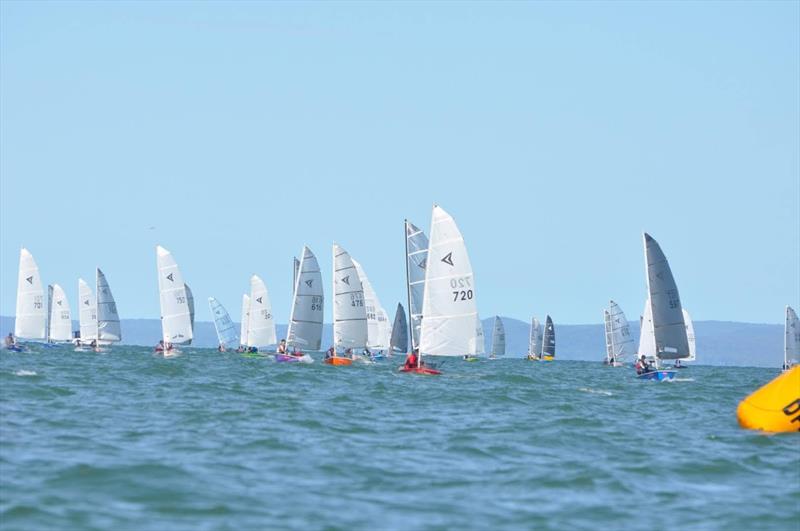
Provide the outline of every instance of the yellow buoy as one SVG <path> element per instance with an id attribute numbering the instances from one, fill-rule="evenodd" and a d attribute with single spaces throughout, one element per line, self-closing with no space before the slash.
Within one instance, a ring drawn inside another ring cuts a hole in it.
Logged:
<path id="1" fill-rule="evenodd" d="M 800 366 L 796 366 L 792 369 L 784 373 L 751 394 L 741 401 L 737 409 L 737 416 L 739 424 L 744 428 L 774 432 L 785 432 L 800 431 Z"/>

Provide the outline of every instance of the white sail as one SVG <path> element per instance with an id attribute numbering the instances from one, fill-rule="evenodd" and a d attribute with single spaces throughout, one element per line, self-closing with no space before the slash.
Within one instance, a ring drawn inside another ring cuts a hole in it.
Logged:
<path id="1" fill-rule="evenodd" d="M 657 241 L 645 232 L 643 236 L 644 242 L 647 285 L 652 315 L 657 357 L 661 359 L 683 359 L 689 356 L 689 348 L 685 325 L 679 293 L 668 262 Z"/>
<path id="2" fill-rule="evenodd" d="M 696 343 L 695 334 L 694 330 L 693 323 L 689 314 L 684 308 L 683 311 L 683 315 L 686 327 L 686 331 L 689 348 L 690 356 L 684 360 L 686 361 L 696 361 Z"/>
<path id="3" fill-rule="evenodd" d="M 609 311 L 611 338 L 613 349 L 613 357 L 615 361 L 620 362 L 633 359 L 635 352 L 634 340 L 631 334 L 629 324 L 624 313 L 616 302 L 612 300 L 609 306 Z"/>
<path id="4" fill-rule="evenodd" d="M 170 252 L 160 246 L 157 246 L 157 261 L 162 329 L 162 336 L 165 343 L 184 344 L 191 341 L 193 337 L 191 315 L 185 283 L 177 264 Z"/>
<path id="5" fill-rule="evenodd" d="M 43 288 L 38 267 L 31 253 L 23 247 L 20 251 L 14 335 L 19 338 L 25 339 L 42 340 L 46 338 L 46 327 L 47 311 Z"/>
<path id="6" fill-rule="evenodd" d="M 59 284 L 55 284 L 48 287 L 49 298 L 48 303 L 49 309 L 48 313 L 49 317 L 48 330 L 48 341 L 67 341 L 71 340 L 72 334 L 72 325 L 70 307 L 63 289 Z"/>
<path id="7" fill-rule="evenodd" d="M 644 355 L 648 358 L 655 358 L 656 356 L 655 333 L 654 335 L 651 307 L 649 299 L 645 302 L 645 306 L 640 321 L 640 331 L 639 348 L 636 356 Z"/>
<path id="8" fill-rule="evenodd" d="M 97 267 L 96 274 L 97 304 L 97 335 L 98 341 L 108 343 L 121 341 L 122 337 L 119 317 L 115 301 L 104 273 Z"/>
<path id="9" fill-rule="evenodd" d="M 364 303 L 366 312 L 368 329 L 367 342 L 367 347 L 372 350 L 378 351 L 388 349 L 391 332 L 388 323 L 388 317 L 382 306 L 363 269 L 359 262 L 351 258 L 352 262 L 356 269 L 358 276 L 361 281 L 364 293 Z"/>
<path id="10" fill-rule="evenodd" d="M 334 343 L 336 347 L 346 349 L 350 348 L 355 349 L 367 347 L 368 327 L 363 288 L 361 281 L 352 260 L 347 252 L 335 243 L 333 249 L 333 280 L 334 288 L 333 323 Z"/>
<path id="11" fill-rule="evenodd" d="M 478 314 L 476 314 L 476 349 L 473 355 L 483 355 L 485 352 L 485 337 L 483 329 L 483 325 L 481 320 Z"/>
<path id="12" fill-rule="evenodd" d="M 293 302 L 291 310 L 287 338 L 287 346 L 301 348 L 314 351 L 320 351 L 323 325 L 324 307 L 324 296 L 321 273 L 318 261 L 313 253 L 308 247 L 304 246 L 300 261 L 296 266 Z"/>
<path id="13" fill-rule="evenodd" d="M 542 354 L 543 338 L 543 330 L 541 324 L 535 316 L 532 319 L 529 343 L 529 353 L 539 358 Z"/>
<path id="14" fill-rule="evenodd" d="M 220 302 L 213 297 L 208 297 L 209 307 L 213 316 L 215 328 L 217 335 L 219 344 L 225 347 L 229 347 L 235 345 L 237 341 L 237 337 L 236 328 L 227 311 Z"/>
<path id="15" fill-rule="evenodd" d="M 794 310 L 790 306 L 786 306 L 785 315 L 785 350 L 784 368 L 788 368 L 799 363 L 800 363 L 800 322 L 798 322 L 798 317 Z"/>
<path id="16" fill-rule="evenodd" d="M 463 238 L 453 218 L 439 206 L 433 206 L 429 247 L 426 263 L 423 303 L 423 316 L 420 334 L 420 353 L 425 355 L 458 356 L 477 353 L 479 349 L 476 326 L 477 312 L 474 278 L 472 269 Z"/>
<path id="17" fill-rule="evenodd" d="M 418 348 L 421 325 L 424 293 L 425 274 L 429 242 L 428 238 L 422 230 L 406 220 L 405 222 L 406 248 L 407 283 L 409 304 L 409 322 L 411 329 L 411 350 Z"/>
<path id="18" fill-rule="evenodd" d="M 614 351 L 613 346 L 611 326 L 611 320 L 609 311 L 606 309 L 603 310 L 604 318 L 605 341 L 606 347 L 606 362 L 610 362 L 612 360 Z"/>
<path id="19" fill-rule="evenodd" d="M 185 284 L 185 286 L 190 315 L 190 320 L 191 324 L 192 334 L 194 337 L 195 312 L 195 306 L 193 294 L 188 284 Z M 192 340 L 183 343 L 188 345 L 191 344 Z"/>
<path id="20" fill-rule="evenodd" d="M 266 285 L 260 277 L 253 275 L 250 280 L 250 303 L 249 320 L 247 334 L 247 346 L 259 348 L 277 344 L 276 328 Z"/>
<path id="21" fill-rule="evenodd" d="M 493 328 L 491 357 L 500 357 L 505 355 L 506 347 L 506 340 L 504 326 L 502 320 L 499 316 L 495 316 Z"/>
<path id="22" fill-rule="evenodd" d="M 248 331 L 250 308 L 250 298 L 248 294 L 243 294 L 242 301 L 241 319 L 240 328 L 240 345 L 247 345 L 248 335 L 247 329 Z"/>
<path id="23" fill-rule="evenodd" d="M 84 342 L 88 342 L 97 339 L 97 315 L 96 298 L 93 293 L 91 287 L 83 279 L 79 279 L 79 319 L 80 339 Z"/>

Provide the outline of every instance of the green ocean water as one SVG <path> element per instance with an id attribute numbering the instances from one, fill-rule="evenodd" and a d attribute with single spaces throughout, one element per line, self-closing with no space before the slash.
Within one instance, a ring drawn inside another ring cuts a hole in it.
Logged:
<path id="1" fill-rule="evenodd" d="M 630 369 L 613 369 L 586 362 L 533 363 L 517 359 L 468 363 L 453 359 L 443 363 L 444 376 L 428 377 L 396 373 L 399 358 L 371 365 L 331 367 L 318 362 L 310 365 L 279 364 L 257 357 L 193 348 L 170 360 L 154 356 L 148 348 L 118 347 L 107 353 L 78 353 L 65 347 L 21 353 L 0 352 L 0 527 L 4 530 L 53 529 L 188 530 L 311 529 L 656 529 L 707 530 L 754 529 L 797 530 L 800 526 L 800 434 L 766 435 L 739 429 L 734 409 L 741 398 L 778 374 L 778 369 L 691 367 L 672 383 L 640 382 Z"/>

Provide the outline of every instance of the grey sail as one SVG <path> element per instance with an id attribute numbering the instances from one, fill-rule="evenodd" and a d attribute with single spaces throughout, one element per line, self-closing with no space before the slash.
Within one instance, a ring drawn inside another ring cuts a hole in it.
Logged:
<path id="1" fill-rule="evenodd" d="M 293 297 L 294 295 L 294 290 L 296 289 L 297 279 L 299 273 L 300 267 L 300 260 L 298 260 L 295 256 L 293 259 L 293 280 L 292 284 L 293 290 Z"/>
<path id="2" fill-rule="evenodd" d="M 406 243 L 408 279 L 409 318 L 411 329 L 411 339 L 412 349 L 416 349 L 419 345 L 423 303 L 426 265 L 429 243 L 428 238 L 423 231 L 410 222 L 405 222 Z"/>
<path id="3" fill-rule="evenodd" d="M 187 297 L 187 301 L 190 315 L 190 321 L 191 325 L 192 335 L 194 334 L 195 314 L 195 310 L 194 299 L 193 294 L 188 284 L 184 284 L 185 289 Z M 180 344 L 191 345 L 193 339 L 190 339 Z"/>
<path id="4" fill-rule="evenodd" d="M 506 340 L 504 327 L 502 319 L 499 316 L 495 316 L 493 328 L 491 357 L 497 357 L 504 356 L 506 349 Z"/>
<path id="5" fill-rule="evenodd" d="M 321 272 L 316 256 L 308 247 L 304 246 L 301 257 L 297 267 L 293 292 L 293 300 L 287 334 L 287 346 L 313 351 L 319 350 L 321 345 L 324 309 L 324 296 Z"/>
<path id="6" fill-rule="evenodd" d="M 547 314 L 546 318 L 543 336 L 542 356 L 546 356 L 555 357 L 555 344 L 556 346 L 554 327 L 551 317 Z"/>
<path id="7" fill-rule="evenodd" d="M 390 347 L 390 351 L 404 353 L 408 351 L 408 328 L 405 311 L 402 304 L 398 303 L 391 333 Z"/>
<path id="8" fill-rule="evenodd" d="M 103 272 L 98 267 L 96 270 L 97 324 L 97 337 L 98 341 L 108 344 L 122 340 L 120 321 L 116 304 L 108 282 Z"/>
<path id="9" fill-rule="evenodd" d="M 690 356 L 690 350 L 679 293 L 668 262 L 657 241 L 648 234 L 644 232 L 644 240 L 649 298 L 652 314 L 653 325 L 656 347 L 656 356 L 661 359 L 682 359 Z"/>

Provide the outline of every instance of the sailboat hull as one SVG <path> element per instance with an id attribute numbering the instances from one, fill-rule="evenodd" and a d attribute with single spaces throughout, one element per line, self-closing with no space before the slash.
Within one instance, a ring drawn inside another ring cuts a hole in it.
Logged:
<path id="1" fill-rule="evenodd" d="M 330 357 L 325 359 L 323 363 L 336 366 L 347 366 L 352 365 L 353 361 L 351 358 L 340 357 L 336 356 L 337 357 Z"/>
<path id="2" fill-rule="evenodd" d="M 552 361 L 554 360 L 554 356 L 548 356 L 546 355 L 541 358 L 542 361 Z"/>
<path id="3" fill-rule="evenodd" d="M 671 380 L 675 378 L 676 372 L 673 370 L 656 370 L 637 375 L 637 378 L 641 380 L 664 381 Z"/>
<path id="4" fill-rule="evenodd" d="M 427 367 L 418 367 L 408 368 L 404 366 L 399 367 L 399 372 L 410 373 L 425 375 L 441 375 L 441 372 L 435 369 Z"/>

